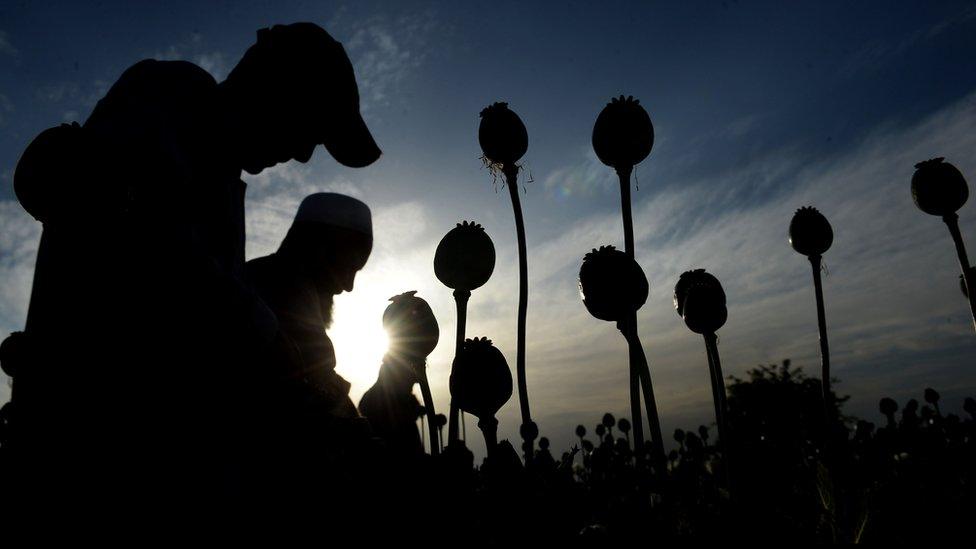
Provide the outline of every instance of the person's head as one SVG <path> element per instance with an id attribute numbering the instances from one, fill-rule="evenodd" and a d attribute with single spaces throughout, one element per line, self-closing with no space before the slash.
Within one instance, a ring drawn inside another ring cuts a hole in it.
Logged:
<path id="1" fill-rule="evenodd" d="M 305 198 L 300 205 L 294 221 L 277 252 L 299 264 L 311 279 L 324 305 L 331 305 L 332 298 L 340 293 L 353 290 L 356 273 L 365 265 L 372 249 L 372 229 L 371 214 L 367 205 L 357 199 L 336 193 L 316 193 Z"/>
<path id="2" fill-rule="evenodd" d="M 219 88 L 230 119 L 234 153 L 242 168 L 251 174 L 292 159 L 307 162 L 318 144 L 323 144 L 337 161 L 349 167 L 365 167 L 380 157 L 380 151 L 360 114 L 358 90 L 352 66 L 342 45 L 316 24 L 306 22 L 261 29 L 257 32 L 257 42 L 250 47 Z"/>

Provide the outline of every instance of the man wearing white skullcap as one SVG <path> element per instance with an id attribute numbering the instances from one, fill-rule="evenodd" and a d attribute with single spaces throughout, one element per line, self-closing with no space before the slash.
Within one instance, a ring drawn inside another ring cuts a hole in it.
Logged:
<path id="1" fill-rule="evenodd" d="M 335 352 L 326 331 L 330 324 L 334 296 L 353 289 L 356 272 L 364 266 L 372 248 L 372 222 L 369 208 L 356 198 L 334 193 L 318 193 L 306 197 L 300 205 L 293 223 L 276 253 L 249 261 L 246 266 L 247 278 L 259 295 L 277 316 L 281 334 L 294 345 L 294 356 L 269 364 L 262 381 L 262 398 L 266 403 L 266 424 L 260 428 L 270 440 L 264 445 L 271 453 L 262 459 L 262 466 L 271 477 L 268 497 L 293 502 L 313 492 L 312 486 L 322 482 L 331 461 L 335 470 L 353 446 L 366 444 L 370 436 L 368 424 L 358 413 L 349 396 L 350 384 L 335 372 Z"/>

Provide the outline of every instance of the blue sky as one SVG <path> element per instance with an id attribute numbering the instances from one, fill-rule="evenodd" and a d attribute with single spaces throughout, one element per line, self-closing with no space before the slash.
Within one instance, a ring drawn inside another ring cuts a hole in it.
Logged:
<path id="1" fill-rule="evenodd" d="M 527 224 L 530 279 L 528 378 L 534 416 L 557 447 L 567 447 L 576 423 L 594 424 L 604 411 L 627 412 L 626 349 L 614 327 L 591 318 L 580 304 L 575 281 L 582 255 L 596 245 L 622 243 L 616 178 L 590 151 L 590 133 L 597 114 L 612 95 L 638 96 L 654 121 L 657 139 L 652 155 L 638 167 L 634 203 L 638 258 L 650 278 L 651 296 L 640 314 L 641 333 L 652 368 L 665 431 L 711 421 L 707 370 L 701 340 L 686 330 L 670 306 L 671 288 L 682 270 L 703 266 L 720 277 L 729 295 L 730 320 L 719 336 L 727 373 L 740 375 L 750 366 L 790 358 L 813 374 L 818 371 L 815 313 L 808 263 L 789 248 L 784 234 L 794 209 L 814 204 L 831 219 L 837 239 L 826 257 L 825 290 L 835 372 L 851 399 L 849 411 L 876 420 L 876 400 L 886 394 L 903 401 L 931 384 L 943 393 L 947 410 L 959 410 L 963 396 L 976 394 L 976 341 L 958 285 L 954 252 L 942 222 L 913 208 L 908 188 L 914 162 L 941 155 L 971 176 L 976 172 L 976 9 L 964 2 L 783 2 L 484 3 L 172 2 L 160 3 L 36 2 L 0 5 L 0 336 L 22 327 L 39 228 L 17 205 L 10 186 L 14 165 L 31 137 L 61 121 L 83 120 L 122 70 L 142 58 L 189 59 L 222 79 L 264 25 L 305 20 L 318 22 L 344 43 L 358 75 L 364 115 L 385 154 L 377 164 L 359 171 L 340 167 L 320 148 L 308 164 L 287 164 L 248 178 L 248 257 L 273 251 L 302 196 L 318 190 L 338 190 L 359 196 L 374 208 L 377 246 L 353 293 L 339 299 L 335 330 L 341 370 L 360 395 L 375 378 L 377 365 L 349 341 L 376 330 L 387 297 L 414 288 L 431 302 L 445 335 L 428 365 L 438 406 L 445 409 L 454 315 L 450 292 L 434 279 L 430 262 L 438 239 L 462 218 L 484 224 L 498 251 L 496 274 L 471 300 L 468 335 L 491 336 L 514 365 L 516 289 L 514 226 L 507 192 L 495 188 L 480 163 L 476 135 L 479 110 L 494 101 L 506 100 L 526 123 L 530 138 L 523 205 Z M 501 413 L 501 436 L 517 436 L 516 398 Z M 960 212 L 964 237 L 976 248 L 976 220 L 970 204 Z M 0 382 L 0 401 L 10 393 Z"/>

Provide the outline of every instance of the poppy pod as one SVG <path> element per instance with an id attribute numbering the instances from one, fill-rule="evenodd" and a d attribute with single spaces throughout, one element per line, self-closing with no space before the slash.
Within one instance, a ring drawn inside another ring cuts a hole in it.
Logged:
<path id="1" fill-rule="evenodd" d="M 675 287 L 674 302 L 677 312 L 684 320 L 689 329 L 696 333 L 703 334 L 713 333 L 723 326 L 727 319 L 726 297 L 719 280 L 703 269 L 697 269 L 683 273 Z"/>
<path id="2" fill-rule="evenodd" d="M 827 219 L 814 207 L 802 207 L 796 211 L 789 227 L 789 240 L 791 245 L 798 253 L 808 256 L 822 256 L 830 247 L 833 240 L 833 231 Z"/>
<path id="3" fill-rule="evenodd" d="M 897 404 L 894 400 L 889 397 L 885 397 L 880 400 L 879 405 L 879 409 L 882 414 L 886 416 L 890 416 L 897 412 L 898 408 Z"/>
<path id="4" fill-rule="evenodd" d="M 604 164 L 615 168 L 633 166 L 645 159 L 651 151 L 654 139 L 653 125 L 647 112 L 632 95 L 626 98 L 622 95 L 618 98 L 613 98 L 599 114 L 593 129 L 592 142 L 595 153 Z"/>
<path id="5" fill-rule="evenodd" d="M 944 216 L 952 214 L 959 210 L 967 201 L 969 193 L 968 186 L 961 172 L 950 163 L 944 162 L 944 158 L 940 157 L 921 162 L 915 165 L 916 170 L 911 181 L 912 196 L 917 207 L 924 212 L 936 216 Z"/>
<path id="6" fill-rule="evenodd" d="M 639 264 L 625 253 L 610 246 L 602 246 L 585 255 L 579 274 L 579 286 L 583 303 L 592 316 L 605 321 L 619 321 L 627 319 L 644 304 L 648 296 L 649 288 L 647 279 Z"/>
<path id="7" fill-rule="evenodd" d="M 416 291 L 410 291 L 390 298 L 391 303 L 383 313 L 383 324 L 390 337 L 391 351 L 413 357 L 425 357 L 433 351 L 439 339 L 439 329 L 438 324 L 428 303 L 423 299 L 415 296 Z"/>
<path id="8" fill-rule="evenodd" d="M 625 418 L 620 418 L 617 423 L 617 426 L 623 433 L 628 434 L 631 428 L 631 422 Z"/>
<path id="9" fill-rule="evenodd" d="M 491 163 L 505 165 L 512 165 L 520 159 L 526 153 L 528 145 L 527 130 L 519 116 L 508 108 L 508 104 L 503 102 L 491 104 L 480 112 L 479 142 L 485 156 Z"/>
<path id="10" fill-rule="evenodd" d="M 465 339 L 461 352 L 455 359 L 449 382 L 452 397 L 460 409 L 472 414 L 482 420 L 490 418 L 509 400 L 513 392 L 513 382 L 511 373 L 503 354 L 486 338 Z"/>
<path id="11" fill-rule="evenodd" d="M 445 235 L 437 246 L 434 258 L 434 272 L 438 279 L 448 287 L 456 290 L 471 291 L 484 285 L 492 275 L 495 263 L 495 249 L 490 238 L 478 223 L 463 221 Z"/>

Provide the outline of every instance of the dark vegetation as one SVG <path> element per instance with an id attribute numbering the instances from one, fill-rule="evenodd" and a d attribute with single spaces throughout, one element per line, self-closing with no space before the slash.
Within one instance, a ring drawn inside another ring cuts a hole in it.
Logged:
<path id="1" fill-rule="evenodd" d="M 533 459 L 523 468 L 510 446 L 501 441 L 498 459 L 489 458 L 477 469 L 468 486 L 483 543 L 503 545 L 514 536 L 554 543 L 569 542 L 580 537 L 602 542 L 646 539 L 657 543 L 729 540 L 842 543 L 925 543 L 965 538 L 969 529 L 966 518 L 976 511 L 973 484 L 976 468 L 976 401 L 965 399 L 965 417 L 941 412 L 938 392 L 926 388 L 924 405 L 913 399 L 900 406 L 889 398 L 881 399 L 879 425 L 842 414 L 847 397 L 832 396 L 834 422 L 824 424 L 820 380 L 809 377 L 786 361 L 779 365 L 761 366 L 749 371 L 745 379 L 728 378 L 729 460 L 720 448 L 714 429 L 703 425 L 693 430 L 676 429 L 664 469 L 653 467 L 650 452 L 634 455 L 630 421 L 606 414 L 597 425 L 576 427 L 579 443 L 560 454 L 543 436 Z"/>

